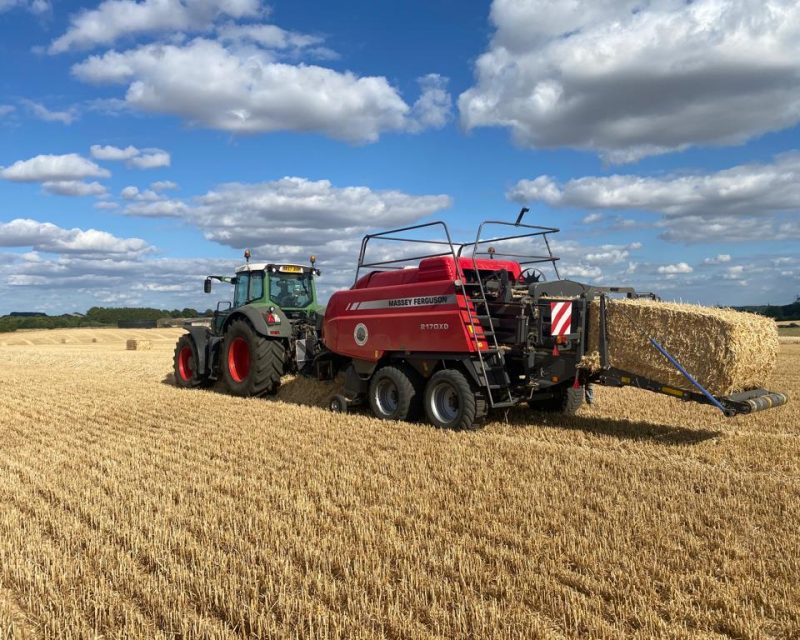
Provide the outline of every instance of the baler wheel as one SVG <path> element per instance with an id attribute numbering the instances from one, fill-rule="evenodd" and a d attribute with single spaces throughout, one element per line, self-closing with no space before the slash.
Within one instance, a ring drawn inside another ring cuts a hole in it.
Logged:
<path id="1" fill-rule="evenodd" d="M 328 407 L 331 412 L 338 413 L 347 413 L 348 409 L 348 402 L 345 396 L 340 394 L 336 394 L 331 397 L 328 401 Z"/>
<path id="2" fill-rule="evenodd" d="M 173 360 L 175 384 L 180 387 L 185 388 L 193 388 L 202 386 L 206 386 L 209 382 L 206 374 L 197 370 L 198 357 L 196 344 L 191 335 L 187 333 L 180 337 L 176 345 Z"/>
<path id="3" fill-rule="evenodd" d="M 417 374 L 402 365 L 385 365 L 374 373 L 369 387 L 369 403 L 373 413 L 376 417 L 386 420 L 413 420 L 418 417 L 421 401 L 419 387 L 415 382 L 414 376 Z"/>
<path id="4" fill-rule="evenodd" d="M 534 401 L 529 401 L 529 407 L 535 411 L 556 412 L 566 415 L 575 415 L 584 403 L 585 395 L 585 391 L 582 386 L 574 387 L 571 385 L 565 385 L 554 389 L 555 397 L 546 400 Z"/>
<path id="5" fill-rule="evenodd" d="M 283 373 L 285 353 L 284 346 L 279 340 L 266 338 L 258 334 L 246 320 L 234 320 L 226 331 L 222 352 L 222 373 L 229 391 L 236 396 L 258 396 L 275 392 L 280 384 L 280 379 Z"/>
<path id="6" fill-rule="evenodd" d="M 459 429 L 475 429 L 480 427 L 476 423 L 477 406 L 475 393 L 466 378 L 460 371 L 453 369 L 443 369 L 434 374 L 429 380 L 426 387 L 424 403 L 427 416 L 429 421 L 438 428 Z"/>

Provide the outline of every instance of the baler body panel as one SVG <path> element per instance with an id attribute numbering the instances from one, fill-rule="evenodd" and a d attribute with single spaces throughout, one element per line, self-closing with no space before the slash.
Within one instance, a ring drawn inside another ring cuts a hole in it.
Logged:
<path id="1" fill-rule="evenodd" d="M 479 323 L 471 323 L 467 305 L 475 314 L 471 303 L 455 283 L 468 269 L 474 271 L 472 259 L 459 258 L 461 271 L 457 273 L 453 258 L 423 259 L 418 267 L 388 272 L 373 272 L 361 277 L 352 289 L 334 293 L 327 306 L 322 337 L 327 348 L 339 355 L 371 362 L 379 361 L 387 352 L 469 353 L 489 348 Z M 480 260 L 478 266 L 481 272 L 507 270 L 511 278 L 516 278 L 521 270 L 517 263 L 499 260 Z"/>

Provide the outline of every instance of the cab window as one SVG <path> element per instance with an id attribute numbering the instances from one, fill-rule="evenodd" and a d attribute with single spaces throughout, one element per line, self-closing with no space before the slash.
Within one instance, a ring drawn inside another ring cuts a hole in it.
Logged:
<path id="1" fill-rule="evenodd" d="M 270 299 L 281 308 L 290 308 L 301 309 L 307 307 L 313 301 L 312 284 L 312 278 L 310 274 L 304 273 L 292 273 L 272 272 L 270 276 Z"/>
<path id="2" fill-rule="evenodd" d="M 234 306 L 238 307 L 246 304 L 251 301 L 259 299 L 263 297 L 264 289 L 264 273 L 260 271 L 246 272 L 247 271 L 238 273 L 234 294 Z"/>

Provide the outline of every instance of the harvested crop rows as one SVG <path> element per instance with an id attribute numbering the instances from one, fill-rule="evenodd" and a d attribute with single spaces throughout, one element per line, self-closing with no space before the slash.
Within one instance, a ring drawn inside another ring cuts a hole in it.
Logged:
<path id="1" fill-rule="evenodd" d="M 0 636 L 67 638 L 275 637 L 400 638 L 637 638 L 668 637 L 800 638 L 800 342 L 783 342 L 771 388 L 789 393 L 792 403 L 773 411 L 726 421 L 713 410 L 633 390 L 597 390 L 598 404 L 571 419 L 519 410 L 475 433 L 442 432 L 423 425 L 379 422 L 363 414 L 336 415 L 310 406 L 329 391 L 307 380 L 286 380 L 280 396 L 284 401 L 234 398 L 211 391 L 182 391 L 168 383 L 176 331 L 70 330 L 3 335 L 0 407 Z M 151 339 L 151 351 L 125 351 L 125 338 Z"/>

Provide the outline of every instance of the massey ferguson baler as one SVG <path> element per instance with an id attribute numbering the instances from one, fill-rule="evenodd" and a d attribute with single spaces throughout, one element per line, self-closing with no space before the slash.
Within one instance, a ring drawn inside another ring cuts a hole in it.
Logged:
<path id="1" fill-rule="evenodd" d="M 454 245 L 445 222 L 435 222 L 364 236 L 353 287 L 333 294 L 323 314 L 316 300 L 314 257 L 310 266 L 270 262 L 248 263 L 238 268 L 234 277 L 209 276 L 204 289 L 210 293 L 212 278 L 234 285 L 233 303 L 220 302 L 210 326 L 191 326 L 177 343 L 174 359 L 175 382 L 182 387 L 204 387 L 222 378 L 232 394 L 248 396 L 276 393 L 284 374 L 298 372 L 328 380 L 344 371 L 344 392 L 330 399 L 330 409 L 345 412 L 351 405 L 368 404 L 377 418 L 403 420 L 425 417 L 436 427 L 473 428 L 491 411 L 526 404 L 535 409 L 572 413 L 592 397 L 591 384 L 638 387 L 690 401 L 712 404 L 729 416 L 771 408 L 786 403 L 786 396 L 747 386 L 747 392 L 712 395 L 662 344 L 647 336 L 632 349 L 634 359 L 625 370 L 614 366 L 609 357 L 609 306 L 614 298 L 653 298 L 627 287 L 597 287 L 559 278 L 558 259 L 552 253 L 549 238 L 558 229 L 522 224 L 525 208 L 514 223 L 488 221 L 481 224 L 474 242 Z M 669 363 L 670 384 L 662 379 L 663 367 L 648 377 L 639 366 L 638 344 Z M 374 244 L 393 246 L 397 251 L 374 250 Z M 699 345 L 715 337 L 703 334 L 695 336 Z"/>
<path id="2" fill-rule="evenodd" d="M 351 404 L 367 403 L 379 418 L 403 420 L 424 416 L 437 427 L 472 428 L 493 409 L 504 409 L 525 403 L 536 409 L 574 413 L 585 400 L 591 401 L 593 383 L 615 386 L 631 385 L 691 401 L 716 405 L 728 416 L 770 408 L 787 402 L 784 395 L 757 389 L 726 397 L 715 397 L 686 372 L 661 344 L 654 344 L 686 378 L 683 389 L 612 367 L 608 357 L 606 302 L 613 297 L 657 299 L 655 295 L 638 293 L 632 288 L 591 286 L 560 278 L 548 237 L 558 229 L 522 224 L 523 210 L 515 223 L 488 221 L 481 224 L 475 242 L 455 246 L 443 221 L 364 236 L 353 288 L 334 293 L 324 315 L 322 338 L 328 352 L 320 355 L 323 362 L 333 353 L 338 367 L 346 371 L 344 393 L 331 399 L 330 409 L 344 411 Z M 369 260 L 370 243 L 378 240 L 433 247 L 431 253 L 417 256 L 401 250 L 399 259 Z M 599 337 L 596 367 L 586 365 L 590 332 Z M 443 240 L 412 237 L 438 229 L 442 232 Z M 501 229 L 500 233 L 484 240 L 485 229 Z M 599 310 L 594 321 L 589 311 L 593 303 Z M 539 250 L 531 253 L 531 244 L 539 244 Z"/>

